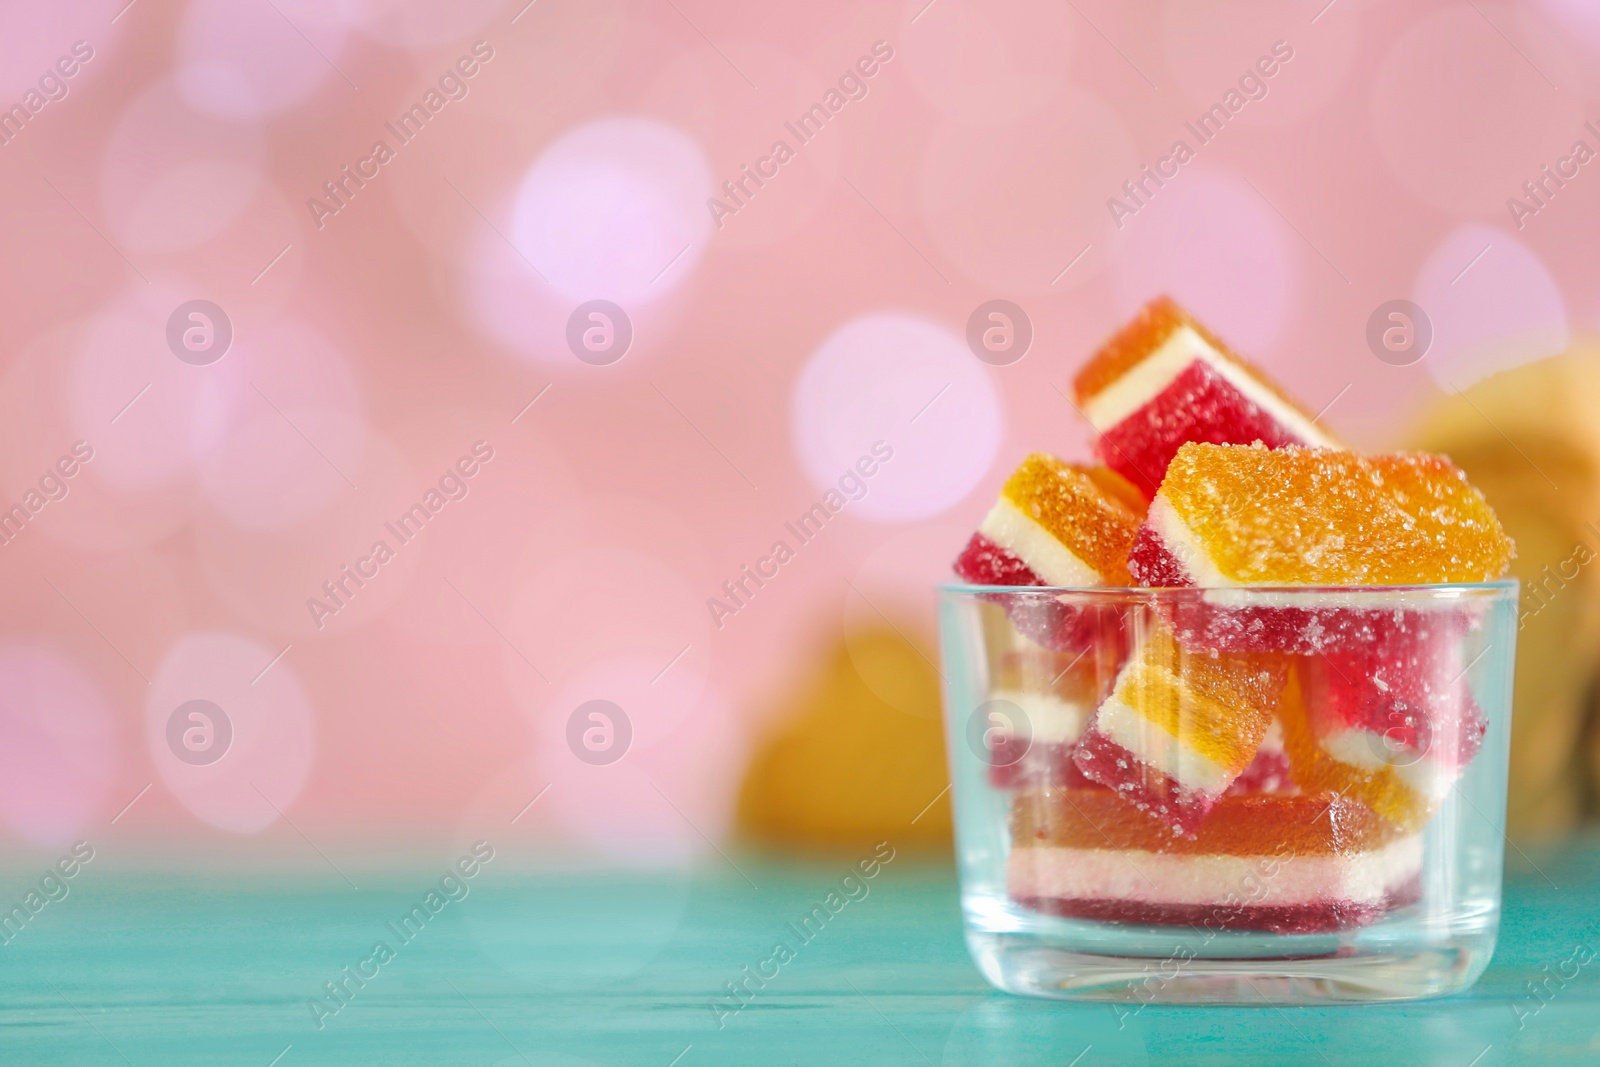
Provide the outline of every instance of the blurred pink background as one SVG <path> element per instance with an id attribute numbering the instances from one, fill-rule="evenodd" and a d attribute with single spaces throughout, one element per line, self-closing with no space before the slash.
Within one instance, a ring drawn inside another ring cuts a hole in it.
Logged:
<path id="1" fill-rule="evenodd" d="M 1600 318 L 1600 164 L 1574 158 L 1575 141 L 1599 148 L 1600 14 L 1579 0 L 1455 3 L 960 0 L 772 5 L 701 0 L 74 0 L 45 4 L 0 2 L 0 107 L 0 247 L 0 508 L 17 507 L 0 553 L 0 836 L 45 849 L 94 834 L 207 846 L 233 841 L 444 841 L 488 820 L 598 848 L 698 852 L 727 831 L 743 762 L 763 723 L 844 628 L 891 618 L 932 653 L 932 592 L 1007 469 L 1033 448 L 1087 457 L 1087 432 L 1061 391 L 1092 348 L 1151 296 L 1168 291 L 1359 447 L 1395 445 L 1423 400 L 1559 349 Z M 1402 297 L 1425 309 L 1434 334 L 1426 359 L 1402 367 L 1378 359 L 1366 338 L 1373 309 Z M 999 298 L 1021 307 L 1033 334 L 1027 350 L 979 359 L 966 340 L 974 309 Z M 893 454 L 804 546 L 785 531 L 880 441 Z M 597 699 L 627 715 L 626 759 L 576 759 L 592 719 L 574 712 Z M 782 538 L 798 548 L 733 615 L 707 605 Z M 1187 127 L 1219 103 L 1229 120 L 1203 142 Z M 1570 175 L 1529 198 L 1546 165 Z"/>

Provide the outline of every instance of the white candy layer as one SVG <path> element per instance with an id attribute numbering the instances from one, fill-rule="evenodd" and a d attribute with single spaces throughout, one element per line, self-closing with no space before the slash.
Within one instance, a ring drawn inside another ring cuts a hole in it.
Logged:
<path id="1" fill-rule="evenodd" d="M 1141 851 L 1033 846 L 1014 849 L 1008 861 L 1008 888 L 1014 897 L 1115 900 L 1175 905 L 1223 904 L 1231 895 L 1235 903 L 1254 906 L 1292 906 L 1328 901 L 1380 904 L 1387 893 L 1419 873 L 1422 855 L 1421 837 L 1409 836 L 1372 851 L 1342 855 L 1289 856 L 1280 860 L 1262 856 L 1190 855 Z"/>
<path id="2" fill-rule="evenodd" d="M 1313 600 L 1304 593 L 1292 591 L 1267 591 L 1230 582 L 1228 588 L 1205 589 L 1201 594 L 1207 603 L 1220 608 L 1264 608 L 1271 607 L 1313 609 L 1320 611 L 1372 611 L 1390 613 L 1402 608 L 1405 612 L 1423 614 L 1461 611 L 1469 605 L 1481 612 L 1484 608 L 1468 604 L 1463 597 L 1450 596 L 1443 592 L 1425 592 L 1399 600 L 1396 593 L 1376 589 L 1370 592 L 1346 591 L 1318 592 Z"/>
<path id="3" fill-rule="evenodd" d="M 992 692 L 991 699 L 1008 701 L 1018 706 L 1026 716 L 1033 744 L 1074 744 L 1081 736 L 1092 710 L 1090 706 L 1065 700 L 1053 695 L 1000 689 Z"/>
<path id="4" fill-rule="evenodd" d="M 1073 553 L 1045 528 L 1006 499 L 1001 498 L 991 510 L 978 529 L 980 533 L 994 543 L 1016 555 L 1048 585 L 1072 588 L 1093 587 L 1103 585 L 1102 576 Z"/>
<path id="5" fill-rule="evenodd" d="M 1275 716 L 1271 721 L 1261 743 L 1258 747 L 1258 752 L 1282 755 L 1285 750 L 1285 742 L 1283 728 L 1280 720 Z"/>
<path id="6" fill-rule="evenodd" d="M 1439 760 L 1407 748 L 1390 749 L 1383 734 L 1358 728 L 1349 728 L 1331 731 L 1320 739 L 1320 746 L 1333 759 L 1368 773 L 1389 769 L 1407 788 L 1432 802 L 1441 800 L 1456 780 L 1457 774 Z"/>
<path id="7" fill-rule="evenodd" d="M 1291 405 L 1285 402 L 1244 368 L 1220 353 L 1190 326 L 1181 325 L 1155 350 L 1100 392 L 1089 398 L 1083 405 L 1084 414 L 1097 431 L 1104 433 L 1133 414 L 1161 393 L 1195 361 L 1203 361 L 1249 401 L 1260 408 L 1305 445 L 1335 449 L 1340 446 Z"/>
<path id="8" fill-rule="evenodd" d="M 1201 586 L 1231 586 L 1237 584 L 1223 575 L 1201 544 L 1198 538 L 1178 514 L 1167 498 L 1158 493 L 1150 507 L 1146 520 L 1160 538 L 1166 548 L 1194 584 Z"/>
<path id="9" fill-rule="evenodd" d="M 1128 751 L 1141 762 L 1160 771 L 1183 787 L 1211 794 L 1223 792 L 1236 776 L 1148 719 L 1114 695 L 1101 704 L 1095 719 L 1095 727 L 1110 740 Z"/>

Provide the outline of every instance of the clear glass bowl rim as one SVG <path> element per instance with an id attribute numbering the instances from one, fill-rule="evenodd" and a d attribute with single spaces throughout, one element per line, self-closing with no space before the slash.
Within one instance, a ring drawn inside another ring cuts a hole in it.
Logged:
<path id="1" fill-rule="evenodd" d="M 1489 595 L 1497 599 L 1516 596 L 1520 588 L 1520 580 L 1509 578 L 1490 581 L 1409 585 L 1315 586 L 1301 585 L 1263 586 L 1079 587 L 997 585 L 977 585 L 958 582 L 939 583 L 935 588 L 943 595 L 987 596 L 996 594 L 1065 595 L 1081 598 L 1125 601 L 1131 599 L 1181 599 L 1222 593 L 1245 598 L 1259 594 L 1272 596 L 1275 600 L 1285 596 L 1314 598 L 1332 596 L 1365 595 L 1391 595 L 1395 597 Z"/>

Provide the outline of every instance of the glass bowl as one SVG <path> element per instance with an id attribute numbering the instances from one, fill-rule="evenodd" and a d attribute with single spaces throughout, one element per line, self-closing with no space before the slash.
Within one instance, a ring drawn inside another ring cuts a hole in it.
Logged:
<path id="1" fill-rule="evenodd" d="M 1459 992 L 1481 975 L 1494 949 L 1500 908 L 1517 584 L 1504 582 L 1399 588 L 1062 589 L 947 585 L 939 590 L 945 712 L 965 934 L 972 957 L 992 985 L 1021 994 L 1119 1002 L 1122 1015 L 1152 1003 L 1295 1003 L 1410 999 Z"/>

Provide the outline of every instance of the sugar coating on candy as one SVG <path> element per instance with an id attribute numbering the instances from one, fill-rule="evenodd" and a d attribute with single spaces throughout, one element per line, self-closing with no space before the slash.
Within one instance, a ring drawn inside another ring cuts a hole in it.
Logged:
<path id="1" fill-rule="evenodd" d="M 1067 917 L 1129 923 L 1180 924 L 1222 929 L 1262 929 L 1280 932 L 1320 932 L 1359 927 L 1420 898 L 1421 838 L 1403 834 L 1356 801 L 1333 795 L 1224 797 L 1192 838 L 1174 837 L 1130 808 L 1114 792 L 1045 787 L 1014 795 L 1012 802 L 1012 848 L 1007 867 L 1008 893 L 1024 908 Z"/>
<path id="2" fill-rule="evenodd" d="M 1298 792 L 1290 774 L 1288 758 L 1283 746 L 1282 725 L 1275 716 L 1253 759 L 1228 788 L 1225 797 L 1265 795 L 1289 795 Z"/>
<path id="3" fill-rule="evenodd" d="M 1126 560 L 1134 536 L 1144 516 L 1145 502 L 1136 489 L 1120 476 L 1106 469 L 1071 465 L 1042 452 L 1029 455 L 1004 484 L 998 499 L 957 564 L 958 574 L 1016 575 L 1018 563 L 1039 580 L 1030 584 L 1071 587 L 1129 584 Z"/>
<path id="4" fill-rule="evenodd" d="M 1294 444 L 1328 448 L 1341 447 L 1333 437 L 1317 427 L 1313 417 L 1166 296 L 1148 303 L 1130 324 L 1108 341 L 1080 372 L 1073 385 L 1079 407 L 1100 435 L 1095 449 L 1102 462 L 1131 481 L 1148 497 L 1153 496 L 1174 453 L 1188 441 L 1247 444 L 1258 440 L 1270 447 Z"/>
<path id="5" fill-rule="evenodd" d="M 1281 717 L 1292 779 L 1307 793 L 1333 793 L 1359 802 L 1402 831 L 1412 832 L 1423 828 L 1455 777 L 1420 761 L 1410 764 L 1363 760 L 1358 763 L 1339 759 L 1321 746 L 1307 702 L 1319 699 L 1317 683 L 1309 671 L 1309 660 L 1293 669 L 1283 697 Z"/>
<path id="6" fill-rule="evenodd" d="M 1141 584 L 1224 586 L 1268 585 L 1381 586 L 1488 581 L 1503 577 L 1515 552 L 1486 499 L 1447 458 L 1418 452 L 1367 457 L 1327 450 L 1190 443 L 1178 449 L 1128 562 L 1131 574 Z"/>
<path id="7" fill-rule="evenodd" d="M 972 584 L 1077 588 L 1130 585 L 1125 559 L 1146 510 L 1143 498 L 1125 479 L 1106 469 L 1071 465 L 1042 452 L 1028 456 L 1002 487 L 1000 498 L 954 563 L 956 576 Z M 1047 597 L 996 597 L 1018 629 L 1037 644 L 1054 649 L 1077 649 L 1094 641 L 1107 623 L 1103 612 L 1088 612 Z"/>
<path id="8" fill-rule="evenodd" d="M 1462 768 L 1477 755 L 1488 724 L 1472 693 L 1460 641 L 1447 631 L 1430 641 L 1431 629 L 1387 645 L 1333 651 L 1306 661 L 1308 710 L 1313 731 L 1324 749 L 1342 760 L 1375 769 L 1381 762 L 1406 768 L 1426 761 L 1427 767 Z"/>
<path id="9" fill-rule="evenodd" d="M 1072 743 L 1041 743 L 1036 740 L 1025 746 L 1019 745 L 1013 739 L 1010 750 L 998 746 L 989 770 L 989 783 L 996 788 L 1029 791 L 1044 787 L 1067 788 L 1106 792 L 1106 788 L 1085 778 L 1072 761 L 1076 746 Z"/>
<path id="10" fill-rule="evenodd" d="M 1046 584 L 1019 557 L 991 541 L 980 533 L 975 533 L 957 559 L 954 568 L 958 576 L 969 583 L 982 585 L 1033 586 Z"/>
<path id="11" fill-rule="evenodd" d="M 1421 655 L 1396 654 L 1393 650 L 1372 650 L 1368 655 L 1334 654 L 1304 659 L 1299 667 L 1307 728 L 1321 754 L 1364 780 L 1355 792 L 1370 789 L 1392 794 L 1399 824 L 1411 826 L 1417 810 L 1430 814 L 1478 752 L 1487 728 L 1485 716 L 1473 697 L 1458 650 L 1440 647 Z"/>
<path id="12" fill-rule="evenodd" d="M 1375 849 L 1401 836 L 1398 830 L 1356 800 L 1334 794 L 1226 797 L 1218 801 L 1207 820 L 1189 837 L 1175 837 L 1149 819 L 1140 816 L 1112 791 L 1048 788 L 1016 796 L 1012 802 L 1012 841 L 1018 844 L 1044 843 L 1072 848 L 1134 850 L 1182 855 L 1277 855 L 1285 857 L 1355 853 Z"/>
<path id="13" fill-rule="evenodd" d="M 1274 654 L 1185 652 L 1166 630 L 1152 631 L 1119 676 L 1114 692 L 1101 704 L 1075 751 L 1074 762 L 1085 777 L 1108 787 L 1177 834 L 1193 834 L 1217 800 L 1252 762 L 1271 724 L 1288 672 L 1288 658 Z"/>
<path id="14" fill-rule="evenodd" d="M 1220 592 L 1164 598 L 1157 603 L 1160 614 L 1185 648 L 1231 651 L 1279 651 L 1309 655 L 1340 652 L 1401 649 L 1420 641 L 1458 639 L 1483 627 L 1486 606 L 1484 602 L 1419 593 L 1398 604 L 1393 593 L 1369 594 L 1353 591 L 1319 593 L 1313 602 L 1304 596 L 1294 600 L 1275 599 L 1274 592 Z"/>
<path id="15" fill-rule="evenodd" d="M 1192 331 L 1217 357 L 1246 370 L 1282 403 L 1295 406 L 1295 402 L 1277 386 L 1269 382 L 1262 373 L 1232 351 L 1225 343 L 1168 296 L 1160 295 L 1146 303 L 1131 321 L 1106 342 L 1074 377 L 1073 387 L 1077 401 L 1082 404 L 1104 397 L 1112 387 L 1120 383 L 1175 335 L 1184 330 Z"/>

